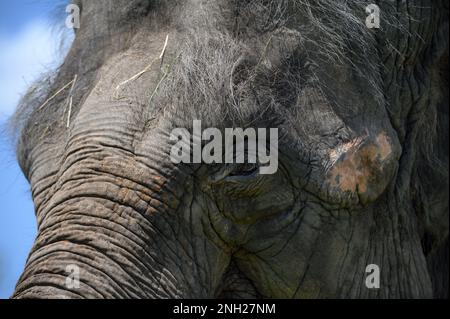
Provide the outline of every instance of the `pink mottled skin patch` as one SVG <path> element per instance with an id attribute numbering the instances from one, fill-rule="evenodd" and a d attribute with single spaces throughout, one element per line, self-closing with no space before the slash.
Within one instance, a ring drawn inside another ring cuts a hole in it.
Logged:
<path id="1" fill-rule="evenodd" d="M 330 152 L 330 160 L 334 163 L 327 176 L 328 183 L 331 187 L 336 188 L 343 192 L 349 192 L 362 194 L 366 193 L 370 190 L 375 190 L 377 193 L 387 185 L 378 185 L 383 183 L 383 170 L 392 153 L 392 144 L 390 143 L 386 133 L 382 132 L 373 140 L 364 140 L 360 138 L 346 144 L 342 145 Z"/>

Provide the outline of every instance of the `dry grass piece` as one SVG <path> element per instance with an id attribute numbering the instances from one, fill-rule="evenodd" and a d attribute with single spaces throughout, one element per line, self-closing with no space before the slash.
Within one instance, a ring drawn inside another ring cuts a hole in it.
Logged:
<path id="1" fill-rule="evenodd" d="M 137 79 L 150 70 L 153 65 L 156 61 L 161 60 L 161 66 L 162 66 L 167 46 L 168 45 L 169 35 L 167 35 L 165 41 L 161 54 L 156 58 L 152 60 L 150 64 L 146 66 L 143 70 L 139 72 L 130 78 L 120 83 L 116 88 L 116 92 L 123 86 L 130 82 L 131 82 Z"/>
<path id="2" fill-rule="evenodd" d="M 74 83 L 74 80 L 72 80 L 65 85 L 59 90 L 44 102 L 38 109 L 39 110 L 43 109 L 47 104 L 62 92 L 67 88 Z"/>

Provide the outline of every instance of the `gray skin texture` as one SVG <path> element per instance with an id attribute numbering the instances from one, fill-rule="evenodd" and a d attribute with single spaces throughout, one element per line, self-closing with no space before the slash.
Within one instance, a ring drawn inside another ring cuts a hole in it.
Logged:
<path id="1" fill-rule="evenodd" d="M 17 134 L 19 162 L 32 187 L 39 233 L 12 298 L 448 298 L 448 1 L 376 1 L 382 11 L 381 30 L 365 28 L 365 1 L 286 0 L 274 1 L 193 0 L 177 1 L 109 0 L 79 1 L 82 22 L 68 56 L 60 68 L 31 87 L 12 121 Z M 191 128 L 193 119 L 203 120 L 203 127 L 278 127 L 280 131 L 280 163 L 278 173 L 261 177 L 241 165 L 174 164 L 170 160 L 170 132 L 177 127 Z M 380 289 L 366 289 L 366 269 L 368 264 L 378 264 L 381 271 Z M 80 266 L 80 287 L 72 289 L 66 285 L 67 265 Z M 40 107 L 52 95 L 77 75 L 76 83 Z M 163 60 L 158 59 L 167 34 L 170 38 Z M 123 85 L 119 85 L 151 64 L 147 72 Z"/>

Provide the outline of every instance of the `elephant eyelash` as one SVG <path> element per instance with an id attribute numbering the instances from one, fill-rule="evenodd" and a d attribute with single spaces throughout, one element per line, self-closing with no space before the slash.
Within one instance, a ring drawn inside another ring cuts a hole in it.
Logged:
<path id="1" fill-rule="evenodd" d="M 259 168 L 260 167 L 256 164 L 240 164 L 242 165 L 238 165 L 228 176 L 229 177 L 241 177 L 239 176 L 245 177 L 256 176 Z"/>
<path id="2" fill-rule="evenodd" d="M 220 184 L 226 182 L 234 182 L 232 183 L 241 182 L 248 182 L 253 180 L 257 177 L 261 177 L 258 172 L 259 172 L 259 164 L 248 163 L 242 164 L 227 164 L 224 169 L 223 167 L 216 171 L 212 176 L 212 182 Z"/>

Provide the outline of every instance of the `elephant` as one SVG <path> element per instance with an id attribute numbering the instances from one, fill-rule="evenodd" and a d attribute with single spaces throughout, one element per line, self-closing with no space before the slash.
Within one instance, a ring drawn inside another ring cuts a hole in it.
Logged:
<path id="1" fill-rule="evenodd" d="M 74 28 L 75 38 L 61 67 L 45 75 L 28 90 L 11 119 L 20 167 L 29 181 L 37 218 L 38 234 L 12 298 L 125 299 L 238 299 L 242 298 L 297 299 L 377 299 L 448 298 L 448 10 L 448 1 L 352 0 L 73 0 L 80 13 L 79 28 Z M 172 133 L 176 128 L 192 132 L 194 121 L 201 121 L 203 128 L 278 129 L 278 168 L 274 174 L 259 174 L 260 163 L 176 163 L 171 159 Z M 379 27 L 372 27 L 377 11 L 369 8 L 379 8 Z"/>

